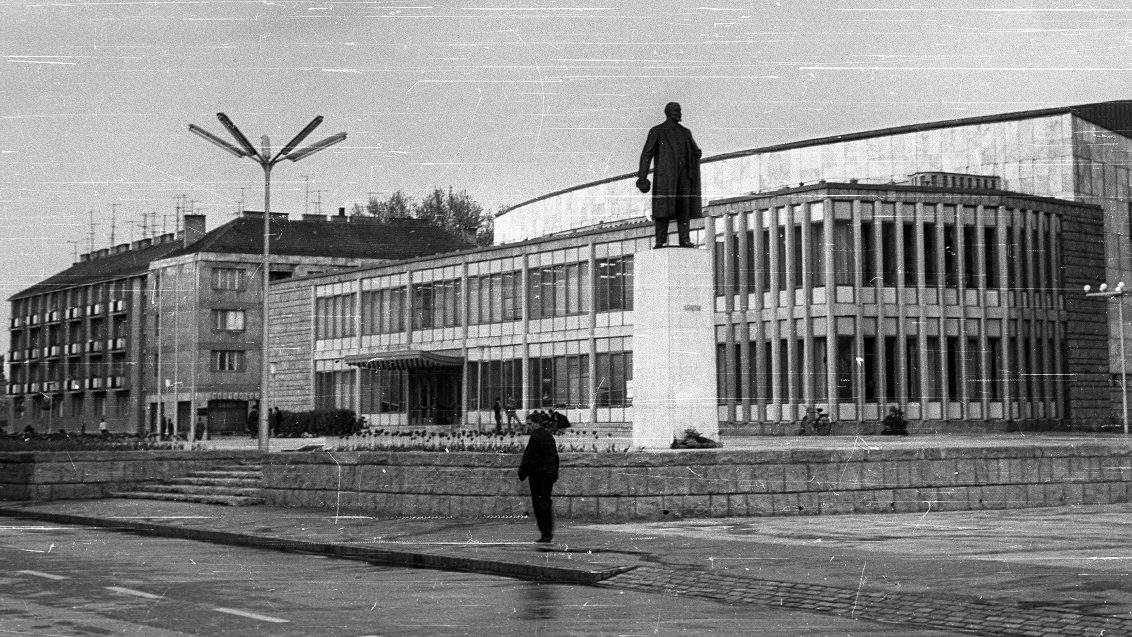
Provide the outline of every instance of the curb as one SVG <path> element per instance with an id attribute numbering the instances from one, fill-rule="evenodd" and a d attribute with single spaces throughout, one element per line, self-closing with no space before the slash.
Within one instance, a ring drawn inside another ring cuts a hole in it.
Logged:
<path id="1" fill-rule="evenodd" d="M 35 511 L 0 507 L 0 517 L 27 519 L 95 527 L 163 537 L 287 552 L 330 556 L 335 558 L 362 561 L 379 565 L 453 571 L 502 576 L 532 581 L 584 585 L 593 585 L 636 568 L 632 565 L 599 570 L 574 569 L 545 565 L 537 565 L 423 552 L 369 548 L 340 544 L 259 536 L 215 530 L 190 528 L 144 522 Z"/>

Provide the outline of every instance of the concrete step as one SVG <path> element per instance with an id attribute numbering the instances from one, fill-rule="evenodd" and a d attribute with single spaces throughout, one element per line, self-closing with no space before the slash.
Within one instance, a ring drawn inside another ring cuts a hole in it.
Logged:
<path id="1" fill-rule="evenodd" d="M 260 484 L 260 478 L 218 478 L 196 477 L 184 477 L 167 481 L 166 484 L 175 484 L 205 486 L 232 487 L 258 487 Z"/>
<path id="2" fill-rule="evenodd" d="M 213 494 L 218 495 L 230 495 L 254 497 L 259 497 L 259 488 L 241 487 L 211 486 L 167 484 L 140 485 L 137 490 L 143 492 L 176 493 L 203 495 Z"/>
<path id="3" fill-rule="evenodd" d="M 113 497 L 137 499 L 152 499 L 170 501 L 193 502 L 234 506 L 247 506 L 263 504 L 265 499 L 255 497 L 224 495 L 215 495 L 149 492 L 141 491 L 131 491 L 129 492 L 112 492 Z"/>

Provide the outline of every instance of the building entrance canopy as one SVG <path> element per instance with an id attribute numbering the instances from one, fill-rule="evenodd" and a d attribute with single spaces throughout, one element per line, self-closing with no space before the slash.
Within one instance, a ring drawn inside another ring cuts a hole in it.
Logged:
<path id="1" fill-rule="evenodd" d="M 459 357 L 418 350 L 399 350 L 383 352 L 353 355 L 345 358 L 345 362 L 352 366 L 375 370 L 406 370 L 417 369 L 462 367 L 464 360 Z"/>

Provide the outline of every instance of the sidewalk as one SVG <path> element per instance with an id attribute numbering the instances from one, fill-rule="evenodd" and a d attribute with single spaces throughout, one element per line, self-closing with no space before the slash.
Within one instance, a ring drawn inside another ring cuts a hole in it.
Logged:
<path id="1" fill-rule="evenodd" d="M 600 524 L 564 521 L 552 546 L 533 543 L 537 533 L 532 519 L 465 520 L 440 518 L 379 519 L 361 516 L 336 516 L 333 511 L 256 507 L 235 508 L 159 501 L 110 499 L 5 505 L 0 515 L 121 529 L 195 540 L 328 555 L 383 564 L 427 567 L 708 598 L 736 604 L 775 605 L 894 623 L 1004 635 L 1132 634 L 1132 520 L 1127 505 L 921 514 L 676 520 L 656 523 Z"/>

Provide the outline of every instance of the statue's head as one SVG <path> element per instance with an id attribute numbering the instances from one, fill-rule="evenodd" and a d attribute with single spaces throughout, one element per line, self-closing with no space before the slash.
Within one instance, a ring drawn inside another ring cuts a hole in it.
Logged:
<path id="1" fill-rule="evenodd" d="M 682 116 L 680 103 L 675 102 L 671 102 L 666 105 L 664 111 L 667 118 L 677 122 L 681 121 Z"/>

